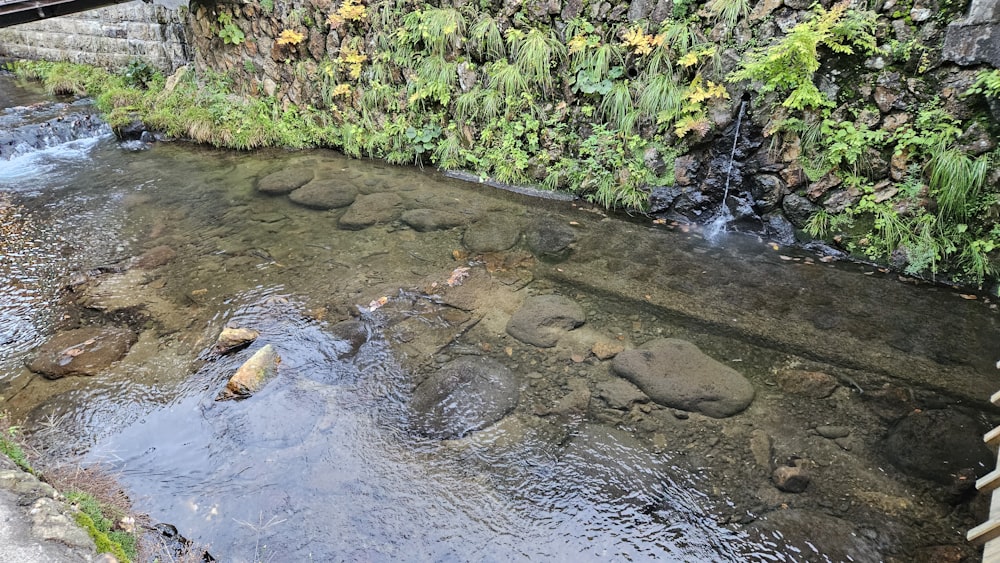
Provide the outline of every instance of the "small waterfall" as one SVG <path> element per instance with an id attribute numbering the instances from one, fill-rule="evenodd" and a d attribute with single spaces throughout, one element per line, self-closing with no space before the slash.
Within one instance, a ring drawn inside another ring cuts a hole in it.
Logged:
<path id="1" fill-rule="evenodd" d="M 734 137 L 726 171 L 726 177 L 724 187 L 724 195 L 721 202 L 719 211 L 713 221 L 707 225 L 706 231 L 705 235 L 710 241 L 726 230 L 727 224 L 733 220 L 732 212 L 727 203 L 728 196 L 731 180 L 731 176 L 743 118 L 750 99 L 750 93 L 744 93 L 741 98 L 740 106 L 738 111 L 734 133 Z"/>

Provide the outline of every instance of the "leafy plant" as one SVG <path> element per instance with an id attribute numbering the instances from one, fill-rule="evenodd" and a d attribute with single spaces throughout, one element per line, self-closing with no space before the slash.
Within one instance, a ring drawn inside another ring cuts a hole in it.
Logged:
<path id="1" fill-rule="evenodd" d="M 339 29 L 349 22 L 360 22 L 365 20 L 368 16 L 367 7 L 358 0 L 344 0 L 335 12 L 330 13 L 327 18 L 326 23 L 333 29 Z"/>
<path id="2" fill-rule="evenodd" d="M 983 70 L 978 73 L 974 82 L 964 94 L 965 96 L 976 95 L 982 95 L 991 98 L 1000 98 L 1000 69 L 994 69 L 992 70 Z"/>
<path id="3" fill-rule="evenodd" d="M 419 160 L 421 154 L 432 151 L 436 148 L 437 142 L 442 133 L 441 127 L 436 124 L 429 124 L 418 129 L 411 126 L 407 128 L 405 133 L 406 137 L 412 145 L 414 152 Z"/>
<path id="4" fill-rule="evenodd" d="M 222 39 L 225 44 L 240 45 L 245 41 L 245 33 L 233 22 L 231 14 L 223 12 L 218 15 L 217 22 L 221 26 L 217 31 L 217 36 Z"/>
<path id="5" fill-rule="evenodd" d="M 121 74 L 126 85 L 132 87 L 146 89 L 153 79 L 157 72 L 156 69 L 141 59 L 136 58 L 129 61 L 128 65 L 122 70 Z"/>
<path id="6" fill-rule="evenodd" d="M 626 31 L 622 39 L 622 46 L 630 50 L 634 54 L 640 56 L 647 55 L 653 51 L 653 49 L 662 45 L 666 36 L 662 33 L 654 36 L 645 32 L 641 25 L 635 25 Z"/>

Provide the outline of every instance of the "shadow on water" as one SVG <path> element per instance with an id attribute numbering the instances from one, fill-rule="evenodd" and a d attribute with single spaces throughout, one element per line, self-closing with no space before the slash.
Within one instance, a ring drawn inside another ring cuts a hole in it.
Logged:
<path id="1" fill-rule="evenodd" d="M 5 259 L 0 265 L 0 396 L 54 458 L 86 453 L 85 461 L 114 465 L 140 509 L 175 526 L 225 561 L 512 561 L 797 561 L 811 547 L 858 561 L 913 554 L 929 545 L 950 544 L 973 519 L 970 509 L 889 463 L 883 445 L 895 427 L 927 410 L 981 420 L 994 415 L 982 405 L 995 386 L 991 348 L 998 330 L 995 310 L 947 289 L 903 284 L 888 274 L 820 261 L 817 257 L 734 235 L 718 246 L 697 230 L 620 220 L 584 203 L 542 202 L 422 172 L 344 158 L 328 151 L 231 153 L 176 144 L 134 153 L 103 137 L 86 150 L 89 161 L 62 158 L 76 149 L 64 147 L 0 169 Z M 685 340 L 748 380 L 756 393 L 747 410 L 723 419 L 660 405 L 615 373 L 600 346 L 628 350 L 665 338 Z M 485 358 L 513 373 L 518 400 L 502 417 L 437 441 L 415 431 L 413 398 L 422 384 L 467 355 Z M 23 367 L 41 341 L 72 327 L 123 326 L 137 337 L 128 354 L 96 376 L 44 380 Z M 509 336 L 507 324 L 532 295 L 567 296 L 582 309 L 586 323 L 543 348 Z M 282 356 L 275 379 L 245 401 L 214 400 L 236 368 L 266 344 Z M 325 197 L 350 199 L 349 206 L 259 193 L 256 188 L 270 173 L 309 169 Z M 802 495 L 777 490 L 772 470 L 803 460 L 815 479 Z M 256 329 L 261 336 L 248 347 L 227 356 L 211 351 L 215 338 L 225 325 Z"/>

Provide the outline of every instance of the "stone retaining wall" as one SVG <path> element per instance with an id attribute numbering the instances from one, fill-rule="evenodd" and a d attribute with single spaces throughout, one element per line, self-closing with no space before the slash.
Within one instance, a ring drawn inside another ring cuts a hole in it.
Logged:
<path id="1" fill-rule="evenodd" d="M 189 34 L 185 21 L 187 10 L 186 6 L 168 6 L 137 1 L 0 29 L 0 57 L 19 58 L 93 64 L 111 69 L 121 68 L 134 59 L 138 59 L 169 73 L 190 61 Z"/>

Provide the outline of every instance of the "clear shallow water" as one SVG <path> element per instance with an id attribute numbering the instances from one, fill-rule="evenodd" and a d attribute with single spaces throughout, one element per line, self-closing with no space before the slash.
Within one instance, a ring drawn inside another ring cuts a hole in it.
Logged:
<path id="1" fill-rule="evenodd" d="M 225 561 L 433 561 L 584 560 L 780 561 L 807 560 L 793 543 L 751 531 L 756 519 L 789 506 L 834 515 L 857 525 L 859 534 L 883 533 L 882 558 L 953 539 L 973 517 L 940 505 L 930 531 L 918 510 L 892 512 L 871 502 L 872 491 L 911 502 L 937 503 L 927 483 L 900 475 L 878 453 L 886 423 L 864 398 L 887 385 L 942 404 L 976 404 L 992 393 L 996 314 L 984 300 L 965 300 L 952 290 L 899 283 L 893 276 L 849 265 L 834 265 L 759 241 L 727 236 L 711 245 L 697 232 L 611 218 L 587 205 L 539 201 L 450 180 L 433 173 L 346 159 L 330 152 L 239 154 L 169 143 L 138 154 L 121 148 L 109 137 L 31 154 L 31 160 L 0 164 L 0 189 L 6 199 L 4 237 L 0 395 L 57 459 L 86 452 L 85 462 L 104 461 L 117 469 L 140 509 L 177 527 Z M 521 344 L 504 334 L 506 320 L 528 292 L 569 295 L 588 312 L 584 331 L 631 347 L 656 337 L 684 338 L 748 377 L 758 392 L 749 410 L 730 419 L 684 418 L 649 404 L 617 408 L 601 389 L 615 380 L 606 363 L 587 358 L 587 336 L 546 351 Z M 543 218 L 574 227 L 579 241 L 567 262 L 537 261 L 521 246 L 486 266 L 462 257 L 464 227 L 420 233 L 395 219 L 356 232 L 337 228 L 342 211 L 317 211 L 255 192 L 256 179 L 280 168 L 311 167 L 319 177 L 353 184 L 362 193 L 396 193 L 403 209 L 446 208 L 472 222 L 502 217 L 525 224 Z M 454 441 L 430 441 L 411 433 L 408 401 L 414 384 L 447 360 L 467 354 L 488 355 L 506 364 L 521 381 L 521 400 L 515 412 L 493 427 Z M 37 344 L 61 328 L 81 324 L 128 324 L 140 337 L 128 356 L 99 377 L 45 381 L 21 367 Z M 772 435 L 775 457 L 802 456 L 817 461 L 816 483 L 804 496 L 776 493 L 749 448 L 755 429 Z M 267 342 L 281 353 L 280 376 L 248 401 L 216 402 L 216 395 L 242 361 Z M 842 386 L 822 401 L 787 395 L 774 384 L 774 373 L 789 366 L 830 371 Z M 216 335 L 225 324 L 255 328 L 263 336 L 248 350 L 220 358 L 209 351 Z M 346 354 L 333 325 L 354 315 L 362 320 L 369 337 L 356 354 Z M 468 284 L 445 295 L 457 308 L 427 297 L 463 264 L 472 269 Z M 814 436 L 817 424 L 843 424 L 853 429 L 850 451 Z M 130 267 L 131 260 L 163 246 L 176 254 L 156 268 Z M 582 386 L 590 395 L 585 408 L 558 410 L 555 406 Z M 357 313 L 380 296 L 389 299 L 378 311 Z"/>

